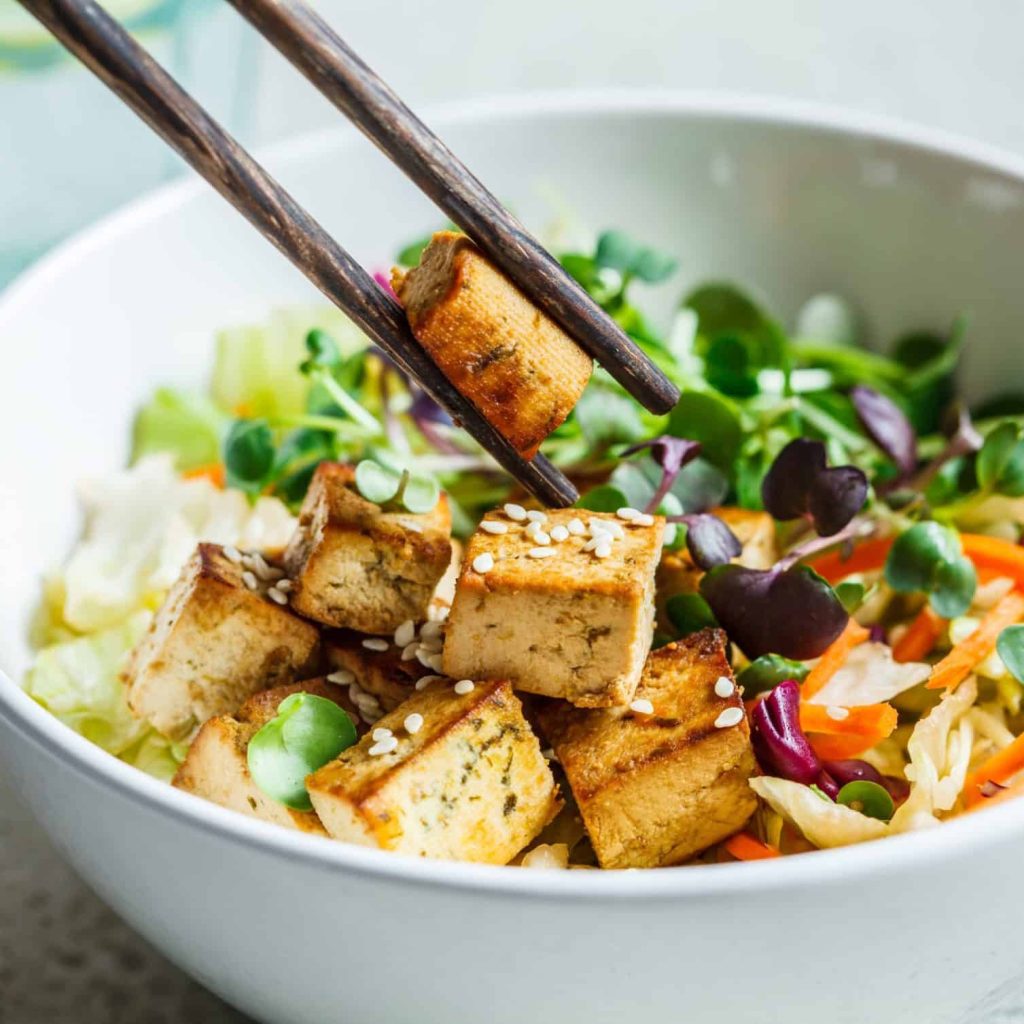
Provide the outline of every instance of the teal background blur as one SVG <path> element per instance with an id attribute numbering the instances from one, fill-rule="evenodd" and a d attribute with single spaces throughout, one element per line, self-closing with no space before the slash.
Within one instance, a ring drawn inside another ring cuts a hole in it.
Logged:
<path id="1" fill-rule="evenodd" d="M 927 5 L 868 0 L 852 5 L 826 0 L 520 0 L 315 0 L 343 36 L 415 106 L 472 95 L 542 89 L 636 86 L 752 92 L 842 105 L 917 121 L 1024 152 L 1024 119 L 1019 112 L 1024 76 L 1019 44 L 1024 35 L 1024 4 L 1017 0 L 985 0 L 984 4 L 937 0 Z M 0 282 L 53 241 L 181 170 L 155 139 L 99 83 L 58 54 L 13 0 L 0 0 Z M 221 0 L 109 0 L 110 9 L 126 21 L 204 104 L 249 146 L 338 123 L 339 115 Z"/>

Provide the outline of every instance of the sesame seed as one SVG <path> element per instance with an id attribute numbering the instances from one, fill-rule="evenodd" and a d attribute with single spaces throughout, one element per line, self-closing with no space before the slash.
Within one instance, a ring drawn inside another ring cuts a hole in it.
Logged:
<path id="1" fill-rule="evenodd" d="M 559 524 L 550 529 L 550 536 L 551 540 L 560 543 L 568 539 L 570 534 L 566 526 Z"/>
<path id="2" fill-rule="evenodd" d="M 394 642 L 396 646 L 405 647 L 411 643 L 414 639 L 416 634 L 416 626 L 412 619 L 408 619 L 401 623 L 396 629 L 394 633 Z"/>
<path id="3" fill-rule="evenodd" d="M 242 573 L 242 580 L 245 586 L 250 590 L 255 591 L 258 587 L 258 582 L 253 572 L 249 570 L 247 570 Z"/>
<path id="4" fill-rule="evenodd" d="M 714 691 L 717 696 L 723 699 L 732 696 L 735 690 L 735 684 L 731 679 L 725 676 L 720 676 L 716 681 L 714 687 Z"/>
<path id="5" fill-rule="evenodd" d="M 526 512 L 526 518 L 532 522 L 541 523 L 545 523 L 548 518 L 547 514 L 542 511 L 536 510 L 531 510 Z"/>
<path id="6" fill-rule="evenodd" d="M 537 559 L 547 558 L 555 555 L 556 553 L 553 548 L 547 547 L 532 547 L 527 553 L 529 557 Z"/>
<path id="7" fill-rule="evenodd" d="M 475 557 L 472 563 L 472 567 L 474 571 L 480 574 L 486 574 L 494 568 L 494 557 L 488 552 L 483 552 Z"/>
<path id="8" fill-rule="evenodd" d="M 285 605 L 288 603 L 288 599 L 287 595 L 281 592 L 276 586 L 271 586 L 267 592 L 267 597 L 279 605 Z"/>
<path id="9" fill-rule="evenodd" d="M 459 695 L 467 695 L 475 689 L 475 684 L 472 680 L 464 679 L 455 683 L 454 688 L 454 692 Z"/>
<path id="10" fill-rule="evenodd" d="M 550 535 L 542 530 L 538 530 L 533 534 L 531 539 L 536 545 L 545 546 L 549 546 L 551 543 L 551 539 Z"/>
<path id="11" fill-rule="evenodd" d="M 727 728 L 736 726 L 743 720 L 744 714 L 743 708 L 735 707 L 730 707 L 723 710 L 717 717 L 714 723 L 716 728 Z"/>
<path id="12" fill-rule="evenodd" d="M 595 556 L 600 559 L 608 558 L 612 552 L 612 544 L 602 539 L 595 547 L 593 552 Z"/>
<path id="13" fill-rule="evenodd" d="M 585 543 L 582 550 L 585 552 L 589 552 L 593 551 L 603 538 L 600 536 L 592 538 Z"/>
<path id="14" fill-rule="evenodd" d="M 434 653 L 426 647 L 421 644 L 414 655 L 423 667 L 432 668 L 431 660 L 434 656 Z"/>
<path id="15" fill-rule="evenodd" d="M 522 506 L 514 503 L 508 503 L 503 506 L 503 510 L 508 517 L 514 521 L 521 522 L 527 518 L 527 512 Z"/>
<path id="16" fill-rule="evenodd" d="M 390 645 L 388 641 L 382 638 L 372 637 L 362 640 L 362 646 L 366 649 L 377 652 L 383 652 L 388 650 Z"/>
<path id="17" fill-rule="evenodd" d="M 340 685 L 349 685 L 355 683 L 355 675 L 351 671 L 344 669 L 340 669 L 331 673 L 327 676 L 327 680 L 332 683 Z"/>
<path id="18" fill-rule="evenodd" d="M 436 672 L 441 672 L 443 666 L 442 655 L 439 653 L 429 655 L 426 666 L 431 668 Z"/>
<path id="19" fill-rule="evenodd" d="M 278 590 L 279 590 L 283 593 L 288 593 L 292 591 L 294 587 L 294 581 L 283 577 L 276 585 Z"/>
<path id="20" fill-rule="evenodd" d="M 371 756 L 380 756 L 394 752 L 398 746 L 398 740 L 395 736 L 392 735 L 379 741 L 369 748 L 368 753 Z"/>
<path id="21" fill-rule="evenodd" d="M 426 675 L 417 680 L 414 686 L 415 690 L 419 691 L 423 690 L 432 683 L 441 680 L 443 677 L 439 675 Z"/>
<path id="22" fill-rule="evenodd" d="M 486 532 L 493 535 L 502 535 L 508 533 L 508 525 L 503 522 L 495 520 L 485 520 L 480 523 L 480 528 Z"/>
<path id="23" fill-rule="evenodd" d="M 367 725 L 373 725 L 383 717 L 384 712 L 378 708 L 375 710 L 369 710 L 365 708 L 359 708 L 360 716 Z"/>
<path id="24" fill-rule="evenodd" d="M 425 639 L 421 639 L 420 646 L 426 653 L 436 653 L 442 649 L 444 640 L 442 636 L 433 636 Z"/>
<path id="25" fill-rule="evenodd" d="M 224 555 L 231 563 L 238 564 L 241 562 L 242 558 L 241 552 L 234 546 L 227 546 L 223 548 Z"/>
<path id="26" fill-rule="evenodd" d="M 654 707 L 649 699 L 639 698 L 632 701 L 629 708 L 636 713 L 650 715 L 654 713 Z"/>
<path id="27" fill-rule="evenodd" d="M 653 526 L 655 521 L 653 515 L 646 513 L 641 513 L 632 520 L 632 525 L 646 527 Z"/>
<path id="28" fill-rule="evenodd" d="M 592 537 L 599 533 L 608 534 L 620 539 L 624 537 L 624 533 L 621 524 L 615 520 L 604 520 L 591 518 L 588 522 L 588 526 Z"/>
<path id="29" fill-rule="evenodd" d="M 421 645 L 420 645 L 419 641 L 413 641 L 404 647 L 401 656 L 401 662 L 409 661 L 416 657 Z"/>
<path id="30" fill-rule="evenodd" d="M 252 557 L 252 568 L 256 575 L 263 580 L 269 580 L 275 572 L 280 572 L 280 570 L 276 570 L 271 567 L 260 554 L 256 553 Z"/>
<path id="31" fill-rule="evenodd" d="M 393 735 L 392 730 L 386 727 L 378 727 L 372 731 L 372 739 L 379 742 Z"/>
<path id="32" fill-rule="evenodd" d="M 542 530 L 542 524 L 535 521 L 530 521 L 525 528 L 524 532 L 527 537 L 532 537 Z"/>
<path id="33" fill-rule="evenodd" d="M 828 717 L 836 721 L 842 721 L 849 717 L 850 712 L 848 708 L 837 706 L 828 706 L 826 709 L 826 713 Z"/>
<path id="34" fill-rule="evenodd" d="M 617 509 L 616 516 L 620 519 L 629 522 L 634 520 L 643 513 L 638 510 L 628 506 Z"/>
<path id="35" fill-rule="evenodd" d="M 428 640 L 440 637 L 442 633 L 442 623 L 435 621 L 425 622 L 421 629 L 420 634 L 422 640 Z"/>
<path id="36" fill-rule="evenodd" d="M 411 713 L 404 720 L 403 725 L 406 731 L 411 735 L 418 733 L 424 724 L 424 719 L 422 715 L 418 713 Z"/>
<path id="37" fill-rule="evenodd" d="M 585 535 L 586 529 L 582 521 L 578 518 L 572 518 L 567 525 L 567 529 L 570 535 L 577 536 Z"/>

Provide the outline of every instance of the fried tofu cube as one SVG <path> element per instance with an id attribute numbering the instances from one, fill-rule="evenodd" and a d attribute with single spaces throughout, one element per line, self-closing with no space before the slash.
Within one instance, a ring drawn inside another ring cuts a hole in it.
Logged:
<path id="1" fill-rule="evenodd" d="M 518 690 L 561 698 L 583 708 L 628 704 L 637 686 L 652 639 L 655 572 L 661 552 L 664 522 L 655 516 L 652 525 L 631 525 L 614 516 L 570 510 L 551 510 L 537 527 L 510 519 L 503 511 L 488 514 L 469 542 L 447 627 L 443 658 L 444 673 L 455 678 L 508 678 Z M 616 532 L 615 538 L 595 545 L 590 533 L 600 528 Z"/>
<path id="2" fill-rule="evenodd" d="M 233 712 L 254 692 L 315 674 L 319 650 L 319 630 L 261 594 L 260 590 L 246 585 L 256 578 L 226 557 L 221 546 L 201 543 L 157 613 L 148 632 L 133 653 L 127 674 L 129 705 L 134 714 L 149 721 L 157 731 L 173 739 L 185 738 L 210 717 Z"/>
<path id="3" fill-rule="evenodd" d="M 531 459 L 542 441 L 565 420 L 581 396 L 592 371 L 592 359 L 558 326 L 540 311 L 487 259 L 467 236 L 446 230 L 435 234 L 423 252 L 419 266 L 406 273 L 394 270 L 391 283 L 406 312 L 413 334 L 448 379 L 523 456 Z"/>
<path id="4" fill-rule="evenodd" d="M 325 638 L 324 645 L 325 657 L 332 670 L 339 673 L 350 673 L 355 683 L 360 689 L 376 698 L 384 712 L 391 711 L 413 694 L 416 681 L 426 675 L 436 674 L 432 668 L 426 666 L 416 657 L 403 658 L 404 649 L 390 642 L 384 651 L 366 647 L 364 641 L 369 638 L 372 644 L 383 642 L 380 638 L 371 638 L 348 631 L 335 631 Z"/>
<path id="5" fill-rule="evenodd" d="M 578 710 L 559 702 L 548 702 L 538 713 L 540 725 L 563 768 L 599 862 L 603 868 L 637 868 L 678 864 L 740 829 L 756 809 L 756 799 L 747 782 L 756 769 L 747 722 L 726 655 L 725 633 L 708 629 L 650 653 L 635 700 L 649 702 L 654 713 L 628 709 Z"/>
<path id="6" fill-rule="evenodd" d="M 360 735 L 366 731 L 344 688 L 331 684 L 324 679 L 313 679 L 260 692 L 249 699 L 234 716 L 220 716 L 210 719 L 201 727 L 173 781 L 174 786 L 227 808 L 249 816 L 301 831 L 326 836 L 326 832 L 315 812 L 294 810 L 267 796 L 254 782 L 249 772 L 247 758 L 249 742 L 258 730 L 275 716 L 280 703 L 293 693 L 304 692 L 332 700 L 350 714 Z"/>
<path id="7" fill-rule="evenodd" d="M 330 835 L 337 839 L 421 857 L 505 865 L 538 835 L 560 808 L 557 788 L 537 738 L 523 718 L 521 706 L 508 682 L 478 683 L 469 693 L 457 694 L 448 680 L 419 691 L 379 722 L 377 728 L 390 728 L 396 743 L 366 737 L 306 780 L 314 808 Z"/>
<path id="8" fill-rule="evenodd" d="M 732 507 L 715 509 L 715 514 L 728 525 L 742 545 L 742 550 L 735 563 L 750 568 L 769 569 L 777 559 L 775 524 L 769 513 Z M 675 595 L 697 593 L 703 571 L 695 565 L 685 548 L 664 552 L 656 576 L 656 601 L 658 626 L 668 632 L 673 628 L 666 609 L 668 600 Z"/>
<path id="9" fill-rule="evenodd" d="M 350 466 L 324 462 L 317 467 L 301 509 L 298 527 L 285 553 L 285 566 L 293 581 L 291 605 L 299 613 L 324 624 L 372 634 L 388 634 L 406 619 L 423 620 L 436 587 L 449 565 L 451 556 L 449 507 L 443 496 L 431 512 L 424 514 L 385 510 L 362 497 L 354 488 L 354 471 Z"/>

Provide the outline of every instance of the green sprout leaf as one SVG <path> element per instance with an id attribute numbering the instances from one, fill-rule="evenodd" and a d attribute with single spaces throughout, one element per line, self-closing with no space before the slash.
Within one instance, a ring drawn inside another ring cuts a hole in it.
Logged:
<path id="1" fill-rule="evenodd" d="M 706 600 L 698 593 L 672 595 L 666 603 L 666 613 L 676 630 L 679 637 L 684 637 L 708 627 L 716 627 L 718 622 Z"/>
<path id="2" fill-rule="evenodd" d="M 440 495 L 440 489 L 437 483 L 432 477 L 423 474 L 407 473 L 403 475 L 403 483 L 400 489 L 399 500 L 406 510 L 415 514 L 425 514 L 429 512 L 437 505 Z"/>
<path id="3" fill-rule="evenodd" d="M 616 270 L 625 277 L 632 277 L 651 284 L 658 283 L 668 278 L 676 269 L 678 265 L 677 261 L 671 257 L 654 249 L 640 244 L 621 231 L 612 230 L 602 233 L 598 240 L 594 261 L 597 266 Z"/>
<path id="4" fill-rule="evenodd" d="M 342 751 L 356 742 L 357 736 L 355 726 L 348 714 L 331 700 L 300 691 L 289 696 L 279 705 L 277 714 L 251 738 L 247 753 L 247 763 L 254 782 L 267 796 L 295 810 L 310 810 L 312 805 L 305 785 L 306 777 L 335 758 Z"/>
<path id="5" fill-rule="evenodd" d="M 858 811 L 868 817 L 883 821 L 889 821 L 894 814 L 895 806 L 892 797 L 885 788 L 877 783 L 865 780 L 858 780 L 847 783 L 840 789 L 836 799 L 837 803 Z"/>
<path id="6" fill-rule="evenodd" d="M 363 459 L 356 465 L 355 474 L 356 488 L 365 499 L 379 505 L 384 505 L 396 498 L 402 483 L 402 475 L 372 459 Z"/>
<path id="7" fill-rule="evenodd" d="M 1010 421 L 1001 424 L 987 436 L 977 458 L 976 471 L 979 484 L 983 489 L 1003 494 L 1010 497 L 1024 496 L 1024 439 L 1018 426 Z"/>
<path id="8" fill-rule="evenodd" d="M 630 504 L 625 494 L 617 488 L 610 485 L 602 485 L 592 489 L 582 496 L 577 503 L 577 507 L 591 511 L 612 513 Z"/>
<path id="9" fill-rule="evenodd" d="M 1012 625 L 1003 630 L 997 641 L 997 652 L 1007 669 L 1019 683 L 1024 683 L 1024 625 Z"/>
<path id="10" fill-rule="evenodd" d="M 591 383 L 583 393 L 574 411 L 574 416 L 587 442 L 594 447 L 618 443 L 628 444 L 644 439 L 646 432 L 637 405 L 634 401 L 607 388 L 598 383 Z"/>
<path id="11" fill-rule="evenodd" d="M 336 343 L 331 336 L 321 329 L 313 329 L 307 335 L 305 341 L 306 347 L 309 354 L 307 359 L 300 364 L 300 371 L 304 374 L 308 375 L 318 369 L 324 369 L 332 371 L 340 367 L 343 361 L 340 351 Z"/>
<path id="12" fill-rule="evenodd" d="M 838 584 L 834 589 L 837 596 L 848 614 L 852 615 L 862 604 L 868 589 L 861 581 L 845 581 Z"/>
<path id="13" fill-rule="evenodd" d="M 687 391 L 682 396 L 670 415 L 667 431 L 671 435 L 700 442 L 702 446 L 702 455 L 713 465 L 731 475 L 731 471 L 742 442 L 743 432 L 738 413 L 728 401 L 711 393 Z"/>
<path id="14" fill-rule="evenodd" d="M 743 689 L 744 699 L 749 699 L 772 689 L 780 683 L 789 680 L 802 682 L 811 671 L 804 663 L 786 658 L 777 654 L 769 653 L 759 657 L 741 671 L 737 679 L 737 684 Z"/>
<path id="15" fill-rule="evenodd" d="M 960 537 L 956 530 L 933 522 L 923 522 L 915 525 L 898 537 L 891 550 L 885 566 L 885 578 L 893 589 L 903 592 L 926 592 L 933 608 L 943 618 L 953 618 L 965 614 L 969 608 L 977 585 L 977 575 L 973 564 L 964 557 Z"/>
<path id="16" fill-rule="evenodd" d="M 223 443 L 223 457 L 228 485 L 253 493 L 261 489 L 275 463 L 275 447 L 272 433 L 266 419 L 241 419 L 234 422 L 228 431 Z"/>

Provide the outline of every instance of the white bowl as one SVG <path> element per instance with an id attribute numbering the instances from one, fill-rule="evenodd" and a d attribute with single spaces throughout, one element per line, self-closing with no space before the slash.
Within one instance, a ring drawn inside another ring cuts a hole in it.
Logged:
<path id="1" fill-rule="evenodd" d="M 72 484 L 123 461 L 132 406 L 158 381 L 200 381 L 210 363 L 209 330 L 313 295 L 304 281 L 205 186 L 186 183 L 134 204 L 46 258 L 0 299 L 2 471 L 0 475 L 0 665 L 0 757 L 49 833 L 86 880 L 136 928 L 186 970 L 260 1021 L 389 1024 L 671 1022 L 957 1021 L 1017 974 L 1024 961 L 1017 945 L 1024 899 L 1017 895 L 1024 800 L 926 832 L 774 862 L 640 872 L 537 872 L 410 860 L 296 834 L 238 816 L 153 781 L 88 744 L 32 703 L 16 685 L 28 657 L 22 636 L 42 568 L 58 560 L 77 527 Z M 1024 261 L 1024 164 L 960 140 L 848 115 L 761 101 L 637 94 L 487 101 L 431 118 L 457 153 L 531 224 L 550 219 L 539 185 L 561 195 L 584 226 L 618 225 L 681 255 L 685 284 L 714 275 L 752 283 L 788 318 L 811 293 L 833 289 L 854 298 L 876 337 L 912 327 L 945 327 L 966 306 L 975 313 L 965 371 L 973 395 L 1024 381 L 1024 309 L 1017 280 Z M 441 219 L 364 141 L 345 130 L 279 148 L 267 162 L 366 266 L 384 266 L 397 245 Z"/>

